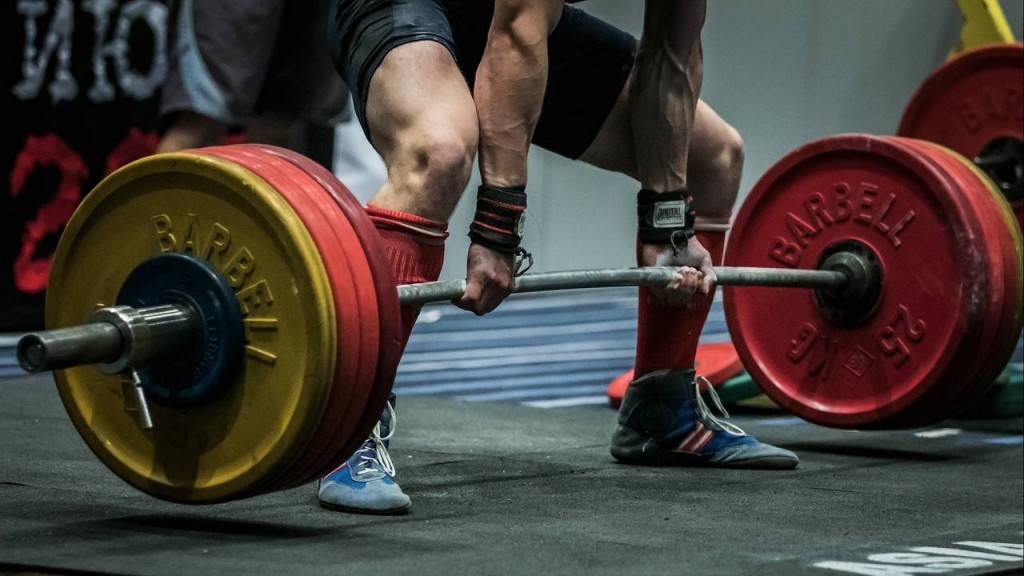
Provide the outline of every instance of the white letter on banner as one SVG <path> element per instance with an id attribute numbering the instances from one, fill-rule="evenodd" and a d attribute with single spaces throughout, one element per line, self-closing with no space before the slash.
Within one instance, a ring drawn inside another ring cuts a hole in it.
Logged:
<path id="1" fill-rule="evenodd" d="M 42 40 L 42 48 L 38 46 L 38 28 L 37 21 L 39 17 L 47 13 L 48 6 L 46 0 L 20 0 L 17 5 L 17 11 L 23 16 L 25 37 L 25 45 L 23 51 L 22 69 L 23 79 L 13 87 L 12 93 L 21 100 L 32 100 L 37 98 L 45 79 L 50 59 L 56 52 L 57 64 L 53 80 L 48 87 L 53 103 L 72 100 L 77 96 L 78 88 L 70 70 L 71 58 L 71 39 L 74 28 L 74 8 L 72 0 L 59 0 L 48 30 Z"/>
<path id="2" fill-rule="evenodd" d="M 107 35 L 109 28 L 110 14 L 117 6 L 119 0 L 85 0 L 82 5 L 83 10 L 92 15 L 93 19 L 94 42 L 91 59 L 94 82 L 88 93 L 89 100 L 93 102 L 105 102 L 113 100 L 116 94 L 114 86 L 108 80 L 104 56 L 110 47 L 102 44 Z"/>
<path id="3" fill-rule="evenodd" d="M 87 9 L 93 12 L 96 19 L 96 43 L 93 52 L 93 68 L 96 82 L 89 92 L 90 99 L 97 102 L 109 101 L 115 96 L 108 80 L 105 58 L 111 58 L 117 75 L 117 83 L 123 93 L 136 100 L 145 100 L 154 96 L 164 83 L 167 70 L 167 30 L 168 8 L 163 3 L 152 0 L 134 0 L 124 5 L 118 17 L 112 40 L 105 43 L 109 22 L 108 13 L 117 4 L 117 0 L 90 0 Z M 130 57 L 132 48 L 131 41 L 132 25 L 141 21 L 151 30 L 153 42 L 151 54 L 152 58 L 148 72 L 142 73 L 133 68 Z"/>

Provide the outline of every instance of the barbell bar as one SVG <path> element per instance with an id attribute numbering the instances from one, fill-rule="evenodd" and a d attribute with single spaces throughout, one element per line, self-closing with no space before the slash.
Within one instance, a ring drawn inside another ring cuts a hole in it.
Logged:
<path id="1" fill-rule="evenodd" d="M 19 340 L 17 351 L 19 362 L 27 372 L 34 373 L 96 363 L 107 372 L 114 373 L 143 364 L 157 356 L 175 354 L 187 348 L 189 339 L 200 338 L 199 314 L 188 305 L 179 304 L 134 308 L 127 306 L 101 308 L 85 325 L 28 333 Z M 512 293 L 523 293 L 624 286 L 665 286 L 676 273 L 673 267 L 644 267 L 638 268 L 583 270 L 530 274 L 516 278 Z M 850 268 L 829 269 L 842 258 L 838 257 L 831 263 L 826 261 L 822 270 L 805 270 L 759 267 L 718 267 L 714 269 L 718 285 L 729 286 L 813 288 L 838 290 L 846 287 L 855 278 Z M 403 304 L 421 304 L 454 300 L 464 293 L 466 282 L 461 279 L 397 286 L 399 302 Z M 854 257 L 843 253 L 842 259 Z"/>
<path id="2" fill-rule="evenodd" d="M 670 267 L 643 267 L 637 268 L 582 270 L 529 274 L 517 278 L 512 291 L 516 294 L 578 289 L 635 286 L 665 286 L 675 274 L 675 269 Z M 802 270 L 761 267 L 716 267 L 717 284 L 725 286 L 821 288 L 841 288 L 851 280 L 848 274 L 837 270 Z M 465 290 L 466 282 L 463 278 L 451 280 L 398 286 L 399 301 L 403 304 L 420 304 L 453 300 L 461 297 Z"/>

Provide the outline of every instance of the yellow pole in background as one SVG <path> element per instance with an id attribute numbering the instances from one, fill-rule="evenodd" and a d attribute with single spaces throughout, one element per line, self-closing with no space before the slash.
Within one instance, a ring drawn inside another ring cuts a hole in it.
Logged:
<path id="1" fill-rule="evenodd" d="M 964 18 L 964 23 L 957 43 L 949 57 L 953 57 L 960 53 L 986 44 L 997 43 L 1010 43 L 1015 42 L 1015 38 L 998 0 L 955 0 Z"/>

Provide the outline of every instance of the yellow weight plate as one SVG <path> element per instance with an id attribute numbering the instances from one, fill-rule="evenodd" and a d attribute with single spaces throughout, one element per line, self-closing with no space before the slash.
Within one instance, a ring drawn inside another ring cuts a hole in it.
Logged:
<path id="1" fill-rule="evenodd" d="M 223 394 L 199 406 L 183 408 L 148 402 L 155 428 L 146 432 L 137 425 L 131 396 L 125 393 L 123 376 L 103 374 L 91 366 L 55 372 L 59 394 L 73 422 L 86 443 L 113 472 L 133 486 L 156 497 L 181 503 L 212 503 L 258 494 L 260 483 L 287 470 L 315 433 L 334 378 L 337 335 L 331 288 L 322 260 L 306 228 L 288 203 L 266 182 L 232 162 L 188 153 L 149 156 L 112 174 L 87 196 L 70 221 L 56 251 L 47 299 L 46 326 L 56 328 L 84 323 L 97 307 L 113 303 L 124 279 L 135 265 L 154 255 L 169 251 L 187 252 L 208 261 L 224 273 L 234 289 L 244 315 L 246 343 L 244 366 Z"/>

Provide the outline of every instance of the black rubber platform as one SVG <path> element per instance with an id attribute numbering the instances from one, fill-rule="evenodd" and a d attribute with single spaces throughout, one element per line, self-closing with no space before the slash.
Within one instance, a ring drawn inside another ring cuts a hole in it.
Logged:
<path id="1" fill-rule="evenodd" d="M 941 574 L 1019 573 L 1021 566 L 1024 490 L 1020 419 L 975 423 L 953 422 L 932 430 L 870 433 L 830 430 L 778 415 L 745 415 L 734 420 L 760 438 L 798 451 L 803 460 L 796 472 L 773 472 L 640 468 L 615 464 L 605 448 L 616 414 L 604 406 L 546 410 L 508 403 L 465 403 L 450 398 L 410 397 L 400 400 L 398 434 L 392 449 L 402 485 L 414 500 L 411 514 L 398 518 L 357 516 L 327 511 L 315 505 L 313 486 L 205 508 L 164 503 L 130 489 L 94 459 L 69 423 L 48 376 L 0 379 L 0 572 L 87 572 L 129 574 L 332 574 L 394 575 L 561 574 Z"/>

